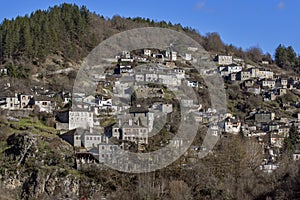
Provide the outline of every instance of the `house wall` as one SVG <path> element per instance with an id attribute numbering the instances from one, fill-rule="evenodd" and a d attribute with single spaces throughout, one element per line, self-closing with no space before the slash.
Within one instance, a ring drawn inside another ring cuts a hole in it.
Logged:
<path id="1" fill-rule="evenodd" d="M 126 128 L 122 128 L 122 140 L 124 140 L 131 141 L 136 143 L 139 142 L 141 144 L 148 144 L 148 128 L 140 127 L 124 127 Z"/>
<path id="2" fill-rule="evenodd" d="M 97 134 L 83 134 L 82 138 L 81 136 L 82 143 L 85 148 L 88 148 L 97 147 L 97 145 L 103 142 L 108 142 L 105 139 L 103 135 Z"/>
<path id="3" fill-rule="evenodd" d="M 119 127 L 113 127 L 112 130 L 112 137 L 118 138 L 119 140 L 120 136 Z"/>
<path id="4" fill-rule="evenodd" d="M 242 71 L 238 72 L 236 77 L 238 81 L 239 80 L 243 80 L 241 81 L 246 80 L 247 80 L 251 78 L 251 72 L 247 71 Z"/>
<path id="5" fill-rule="evenodd" d="M 169 113 L 173 112 L 173 105 L 171 104 L 162 104 L 161 107 L 161 111 L 165 113 Z"/>
<path id="6" fill-rule="evenodd" d="M 296 161 L 300 160 L 300 153 L 294 153 L 293 156 L 293 160 Z"/>
<path id="7" fill-rule="evenodd" d="M 151 56 L 151 50 L 147 49 L 144 50 L 144 55 L 149 56 Z"/>
<path id="8" fill-rule="evenodd" d="M 19 99 L 20 103 L 20 107 L 21 109 L 28 105 L 29 102 L 32 97 L 33 99 L 33 96 L 31 95 L 20 95 Z"/>
<path id="9" fill-rule="evenodd" d="M 93 127 L 93 112 L 81 111 L 69 111 L 69 130 L 71 130 L 76 128 L 80 128 L 89 129 L 87 128 Z"/>
<path id="10" fill-rule="evenodd" d="M 145 81 L 150 82 L 157 82 L 158 80 L 158 75 L 156 74 L 146 74 L 145 77 Z"/>
<path id="11" fill-rule="evenodd" d="M 225 122 L 225 132 L 232 133 L 236 134 L 240 132 L 241 124 L 239 123 Z"/>
<path id="12" fill-rule="evenodd" d="M 35 105 L 39 106 L 41 112 L 43 111 L 48 112 L 48 113 L 52 111 L 52 108 L 51 101 L 35 101 Z"/>
<path id="13" fill-rule="evenodd" d="M 11 110 L 15 110 L 20 108 L 20 103 L 17 97 L 5 97 L 3 98 L 6 104 L 0 106 L 1 108 Z"/>
<path id="14" fill-rule="evenodd" d="M 270 113 L 256 113 L 255 116 L 255 121 L 258 122 L 268 122 L 272 121 L 272 114 Z"/>
<path id="15" fill-rule="evenodd" d="M 117 145 L 115 145 L 102 143 L 98 145 L 98 152 L 99 156 L 98 159 L 100 163 L 106 162 L 108 158 L 109 160 L 110 158 L 110 162 L 116 152 L 119 148 L 119 146 Z"/>
<path id="16" fill-rule="evenodd" d="M 218 64 L 221 65 L 228 65 L 232 64 L 232 56 L 220 56 L 219 54 L 218 59 Z"/>

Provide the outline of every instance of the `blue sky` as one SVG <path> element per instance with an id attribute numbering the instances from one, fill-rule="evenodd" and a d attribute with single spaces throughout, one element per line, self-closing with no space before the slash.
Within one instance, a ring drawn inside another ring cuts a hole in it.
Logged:
<path id="1" fill-rule="evenodd" d="M 234 45 L 246 49 L 253 46 L 261 48 L 265 52 L 269 52 L 273 56 L 275 48 L 281 43 L 287 46 L 291 45 L 297 53 L 300 53 L 300 12 L 298 11 L 300 7 L 300 1 L 296 0 L 254 0 L 250 1 L 236 0 L 195 0 L 177 1 L 163 0 L 165 1 L 153 0 L 144 1 L 140 0 L 89 0 L 66 1 L 54 0 L 49 1 L 39 0 L 2 0 L 0 10 L 0 21 L 6 18 L 10 19 L 19 15 L 22 16 L 30 13 L 38 9 L 46 9 L 54 5 L 58 5 L 64 3 L 74 3 L 78 5 L 86 5 L 88 9 L 106 17 L 111 17 L 114 15 L 118 15 L 126 17 L 143 17 L 158 20 L 164 20 L 168 22 L 177 23 L 197 29 L 202 36 L 209 32 L 218 32 L 225 43 Z"/>

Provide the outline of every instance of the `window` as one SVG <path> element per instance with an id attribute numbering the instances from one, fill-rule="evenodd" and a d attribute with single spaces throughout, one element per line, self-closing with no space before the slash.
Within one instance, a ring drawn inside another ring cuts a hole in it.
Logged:
<path id="1" fill-rule="evenodd" d="M 89 137 L 85 138 L 88 140 L 89 140 Z"/>
<path id="2" fill-rule="evenodd" d="M 43 106 L 47 105 L 47 102 L 42 102 L 42 105 L 45 105 Z"/>

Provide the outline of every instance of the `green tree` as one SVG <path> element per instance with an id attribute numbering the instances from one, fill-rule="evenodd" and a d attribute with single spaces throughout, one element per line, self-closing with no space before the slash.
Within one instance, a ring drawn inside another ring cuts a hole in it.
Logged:
<path id="1" fill-rule="evenodd" d="M 286 139 L 285 137 L 284 144 L 284 150 L 288 152 L 292 152 L 294 149 L 296 145 L 300 143 L 298 130 L 297 129 L 295 125 L 293 123 L 289 130 L 289 135 Z"/>
<path id="2" fill-rule="evenodd" d="M 283 67 L 295 67 L 297 63 L 297 58 L 296 54 L 294 50 L 291 46 L 287 47 L 284 47 L 286 46 L 280 44 L 276 49 L 275 52 L 275 61 L 278 66 Z"/>

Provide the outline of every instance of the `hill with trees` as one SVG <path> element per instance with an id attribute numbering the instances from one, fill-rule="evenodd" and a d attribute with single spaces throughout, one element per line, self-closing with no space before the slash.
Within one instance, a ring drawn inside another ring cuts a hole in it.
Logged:
<path id="1" fill-rule="evenodd" d="M 64 64 L 69 61 L 79 62 L 97 45 L 105 39 L 116 33 L 134 28 L 143 27 L 160 27 L 173 29 L 185 33 L 200 43 L 209 52 L 219 54 L 226 54 L 257 62 L 264 60 L 272 62 L 272 57 L 270 53 L 264 54 L 259 47 L 254 47 L 244 50 L 231 44 L 224 44 L 218 33 L 208 33 L 202 36 L 198 31 L 190 27 L 184 27 L 180 24 L 174 24 L 164 21 L 156 21 L 139 17 L 133 18 L 126 18 L 115 15 L 111 18 L 105 18 L 105 17 L 89 11 L 86 7 L 68 4 L 61 5 L 52 7 L 46 10 L 38 10 L 28 15 L 22 17 L 20 16 L 10 20 L 6 19 L 0 24 L 0 60 L 3 66 L 9 63 L 21 63 L 31 67 L 45 64 L 45 59 L 52 54 L 61 54 L 65 60 Z M 299 66 L 298 58 L 292 48 L 279 45 L 275 53 L 275 61 L 280 67 L 289 66 Z"/>

